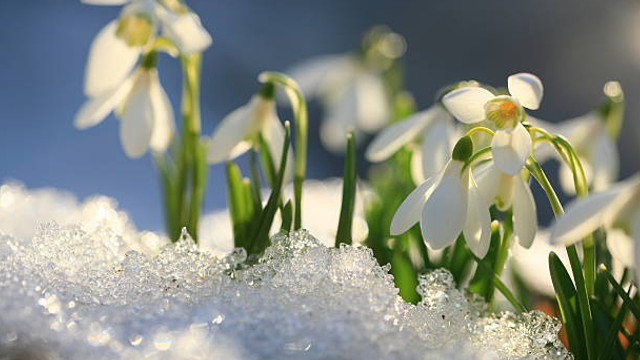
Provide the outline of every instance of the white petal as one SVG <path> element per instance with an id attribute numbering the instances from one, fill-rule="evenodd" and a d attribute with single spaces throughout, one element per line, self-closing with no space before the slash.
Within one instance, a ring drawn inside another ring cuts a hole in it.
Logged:
<path id="1" fill-rule="evenodd" d="M 309 99 L 322 95 L 326 95 L 334 90 L 343 86 L 353 78 L 357 67 L 352 55 L 325 55 L 312 58 L 305 61 L 291 68 L 285 72 L 295 79 L 305 96 Z"/>
<path id="2" fill-rule="evenodd" d="M 150 144 L 151 149 L 157 152 L 164 152 L 168 147 L 175 129 L 175 124 L 173 108 L 171 103 L 166 93 L 160 83 L 157 75 L 157 71 L 154 71 L 150 90 L 154 116 L 154 122 L 153 131 Z"/>
<path id="3" fill-rule="evenodd" d="M 518 124 L 512 131 L 500 130 L 496 131 L 491 143 L 493 160 L 498 168 L 507 174 L 514 176 L 524 167 L 527 159 L 531 152 L 532 141 L 528 132 L 522 124 Z"/>
<path id="4" fill-rule="evenodd" d="M 518 73 L 508 77 L 508 85 L 509 93 L 518 100 L 523 107 L 533 110 L 538 109 L 543 96 L 543 87 L 539 78 L 533 74 L 527 73 Z"/>
<path id="5" fill-rule="evenodd" d="M 462 231 L 466 222 L 468 191 L 468 179 L 462 180 L 460 172 L 461 168 L 461 164 L 456 161 L 452 161 L 447 167 L 442 178 L 425 204 L 422 214 L 422 218 L 420 223 L 423 237 L 425 241 L 434 249 L 441 249 L 453 243 Z"/>
<path id="6" fill-rule="evenodd" d="M 530 247 L 535 237 L 538 226 L 536 207 L 534 199 L 530 189 L 528 185 L 521 176 L 517 175 L 514 182 L 514 195 L 512 207 L 513 213 L 513 219 L 514 235 L 517 242 L 522 246 L 526 248 Z"/>
<path id="7" fill-rule="evenodd" d="M 410 170 L 411 176 L 414 184 L 420 184 L 425 181 L 429 177 L 425 177 L 424 173 L 422 155 L 422 151 L 421 147 L 416 145 L 412 145 L 411 147 Z"/>
<path id="8" fill-rule="evenodd" d="M 326 113 L 326 117 L 321 125 L 320 131 L 320 135 L 323 145 L 329 150 L 335 153 L 341 153 L 345 151 L 346 147 L 346 135 L 351 130 L 356 131 L 356 139 L 360 139 L 357 133 L 357 96 L 355 86 L 350 86 L 343 95 L 330 102 L 327 106 Z"/>
<path id="9" fill-rule="evenodd" d="M 447 93 L 443 98 L 443 103 L 450 113 L 461 122 L 468 124 L 479 122 L 485 119 L 485 104 L 495 97 L 491 92 L 483 88 L 477 87 L 465 87 Z"/>
<path id="10" fill-rule="evenodd" d="M 592 161 L 591 165 L 593 169 L 592 177 L 590 182 L 591 186 L 594 191 L 601 191 L 607 189 L 617 178 L 619 170 L 619 157 L 616 144 L 611 140 L 606 132 L 602 132 L 597 138 L 591 153 Z"/>
<path id="11" fill-rule="evenodd" d="M 203 51 L 211 45 L 212 39 L 207 30 L 203 27 L 199 18 L 195 13 L 191 12 L 179 15 L 166 11 L 161 6 L 157 6 L 157 14 L 162 23 L 162 27 L 164 35 L 173 41 L 182 54 L 189 54 Z"/>
<path id="12" fill-rule="evenodd" d="M 496 167 L 494 162 L 490 162 L 489 164 L 482 168 L 476 170 L 473 175 L 476 175 L 478 188 L 486 202 L 489 206 L 495 204 L 500 210 L 505 211 L 511 207 L 515 180 L 513 176 L 507 175 Z"/>
<path id="13" fill-rule="evenodd" d="M 640 279 L 640 213 L 636 215 L 636 216 L 632 225 L 633 237 L 633 248 L 635 271 L 636 279 Z"/>
<path id="14" fill-rule="evenodd" d="M 154 115 L 150 92 L 150 84 L 148 80 L 144 78 L 145 74 L 141 73 L 141 78 L 137 79 L 134 88 L 128 98 L 121 117 L 120 135 L 122 144 L 126 154 L 132 158 L 142 157 L 149 147 L 154 123 Z"/>
<path id="15" fill-rule="evenodd" d="M 624 189 L 616 188 L 605 192 L 591 195 L 589 197 L 575 200 L 567 206 L 566 213 L 558 219 L 553 227 L 551 234 L 552 242 L 556 243 L 560 242 L 569 245 L 579 241 L 605 223 L 621 198 L 621 194 L 625 194 Z"/>
<path id="16" fill-rule="evenodd" d="M 442 171 L 450 159 L 454 144 L 453 134 L 454 132 L 452 118 L 447 114 L 442 118 L 438 118 L 431 124 L 427 128 L 421 146 L 423 176 L 426 178 L 434 175 Z"/>
<path id="17" fill-rule="evenodd" d="M 217 163 L 235 158 L 249 149 L 252 146 L 245 140 L 255 132 L 259 130 L 255 120 L 254 111 L 258 96 L 254 96 L 249 103 L 235 110 L 225 117 L 217 127 L 212 136 L 206 160 L 210 163 Z"/>
<path id="18" fill-rule="evenodd" d="M 622 263 L 626 267 L 634 267 L 634 250 L 633 241 L 622 229 L 609 229 L 607 232 L 606 243 L 609 250 L 614 258 Z"/>
<path id="19" fill-rule="evenodd" d="M 122 40 L 116 37 L 117 19 L 106 25 L 96 36 L 91 46 L 85 71 L 85 87 L 84 91 L 87 96 L 94 97 L 118 86 L 129 74 L 137 62 L 140 52 L 138 48 L 130 47 Z"/>
<path id="20" fill-rule="evenodd" d="M 94 5 L 122 5 L 127 3 L 131 0 L 81 0 L 82 3 Z"/>
<path id="21" fill-rule="evenodd" d="M 121 85 L 104 93 L 97 97 L 89 99 L 80 109 L 76 115 L 74 122 L 75 127 L 79 129 L 85 129 L 96 125 L 99 123 L 125 99 L 131 90 L 133 84 L 133 80 L 131 77 L 126 79 Z"/>
<path id="22" fill-rule="evenodd" d="M 426 201 L 433 191 L 435 183 L 436 185 L 440 177 L 440 175 L 428 179 L 411 192 L 398 208 L 391 222 L 390 231 L 390 235 L 399 235 L 407 231 L 420 220 L 421 214 Z"/>
<path id="23" fill-rule="evenodd" d="M 467 245 L 476 256 L 480 258 L 484 258 L 488 251 L 490 245 L 491 235 L 491 221 L 488 207 L 484 199 L 480 193 L 474 180 L 471 174 L 470 179 L 467 211 L 466 216 L 466 220 L 463 231 Z"/>
<path id="24" fill-rule="evenodd" d="M 366 158 L 372 162 L 377 162 L 385 160 L 391 156 L 403 146 L 412 141 L 415 137 L 419 136 L 421 131 L 427 127 L 437 116 L 441 115 L 442 111 L 436 104 L 428 109 L 414 114 L 401 121 L 397 122 L 382 130 L 373 140 L 367 149 L 366 154 Z"/>
<path id="25" fill-rule="evenodd" d="M 356 87 L 357 105 L 357 122 L 358 128 L 365 132 L 369 133 L 379 129 L 389 122 L 390 114 L 389 103 L 389 99 L 386 93 L 385 88 L 380 75 L 369 72 L 366 72 L 357 77 L 355 83 Z"/>
<path id="26" fill-rule="evenodd" d="M 572 196 L 576 194 L 575 184 L 574 181 L 573 174 L 570 167 L 563 161 L 565 160 L 560 159 L 561 163 L 558 170 L 559 174 L 559 179 L 561 187 L 565 193 Z M 585 158 L 579 155 L 579 159 L 582 165 L 583 171 L 588 184 L 592 184 L 593 175 L 593 171 L 591 163 Z"/>

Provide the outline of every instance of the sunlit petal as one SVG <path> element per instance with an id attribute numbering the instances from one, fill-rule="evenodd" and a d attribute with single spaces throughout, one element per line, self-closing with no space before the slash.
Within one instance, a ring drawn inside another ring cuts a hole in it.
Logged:
<path id="1" fill-rule="evenodd" d="M 518 73 L 508 77 L 508 85 L 509 93 L 518 100 L 523 107 L 533 110 L 538 109 L 543 96 L 543 87 L 542 83 L 538 77 L 529 73 Z"/>
<path id="2" fill-rule="evenodd" d="M 297 83 L 307 98 L 313 98 L 322 94 L 332 91 L 333 88 L 341 86 L 352 77 L 356 67 L 352 55 L 327 55 L 312 58 L 297 65 L 286 71 Z"/>
<path id="3" fill-rule="evenodd" d="M 617 188 L 604 192 L 591 195 L 586 198 L 575 200 L 567 206 L 566 213 L 558 219 L 552 229 L 551 234 L 552 242 L 556 243 L 560 242 L 569 245 L 579 241 L 605 223 L 610 212 L 616 207 L 616 203 L 624 192 L 624 188 Z"/>
<path id="4" fill-rule="evenodd" d="M 379 129 L 389 122 L 390 113 L 389 104 L 389 99 L 386 93 L 385 87 L 379 74 L 365 72 L 357 77 L 355 82 L 357 101 L 357 120 L 358 128 L 367 133 L 375 131 Z"/>
<path id="5" fill-rule="evenodd" d="M 472 175 L 470 177 L 469 191 L 468 198 L 468 202 L 466 216 L 466 221 L 464 225 L 463 231 L 467 245 L 476 256 L 480 258 L 484 258 L 488 251 L 491 241 L 491 220 L 488 207 L 483 197 L 480 193 Z"/>
<path id="6" fill-rule="evenodd" d="M 462 231 L 466 222 L 468 191 L 468 179 L 463 180 L 460 173 L 461 165 L 458 161 L 452 161 L 447 167 L 441 180 L 435 188 L 425 204 L 420 224 L 424 240 L 434 249 L 441 249 L 453 243 Z"/>
<path id="7" fill-rule="evenodd" d="M 393 124 L 381 131 L 373 140 L 367 149 L 366 153 L 366 157 L 369 161 L 376 162 L 386 160 L 403 146 L 410 142 L 416 137 L 420 135 L 421 131 L 427 127 L 436 117 L 442 114 L 442 110 L 437 106 L 433 106 L 426 110 L 416 113 L 401 121 Z"/>
<path id="8" fill-rule="evenodd" d="M 465 87 L 450 92 L 443 97 L 443 103 L 452 115 L 460 121 L 469 124 L 481 121 L 485 119 L 485 104 L 495 97 L 491 92 L 483 88 L 477 87 Z"/>
<path id="9" fill-rule="evenodd" d="M 106 118 L 127 96 L 131 90 L 133 83 L 133 78 L 127 78 L 121 85 L 104 93 L 97 97 L 89 99 L 80 109 L 76 115 L 74 122 L 75 127 L 79 129 L 85 129 L 96 125 Z"/>
<path id="10" fill-rule="evenodd" d="M 452 120 L 448 114 L 443 114 L 444 116 L 438 118 L 431 124 L 427 128 L 421 146 L 423 176 L 427 178 L 442 171 L 450 159 L 454 144 L 453 133 L 455 133 Z"/>
<path id="11" fill-rule="evenodd" d="M 147 77 L 147 74 L 141 73 L 141 77 L 137 80 L 120 117 L 121 118 L 120 135 L 122 144 L 126 154 L 132 158 L 142 157 L 149 147 L 154 123 L 154 115 L 153 106 L 150 93 L 150 83 Z"/>
<path id="12" fill-rule="evenodd" d="M 138 48 L 130 47 L 122 40 L 116 37 L 117 20 L 109 23 L 97 34 L 91 46 L 88 57 L 85 73 L 85 95 L 92 97 L 98 96 L 118 86 L 129 74 L 135 65 L 139 57 L 140 51 Z"/>
<path id="13" fill-rule="evenodd" d="M 512 212 L 513 210 L 513 230 L 516 241 L 522 246 L 526 248 L 530 247 L 535 237 L 538 226 L 536 207 L 534 199 L 530 189 L 522 177 L 518 175 L 515 177 L 513 195 Z"/>
<path id="14" fill-rule="evenodd" d="M 355 86 L 350 86 L 342 96 L 334 98 L 328 106 L 326 117 L 321 125 L 320 131 L 320 135 L 322 142 L 326 148 L 335 153 L 342 153 L 346 148 L 346 143 L 347 133 L 351 130 L 357 131 L 357 98 Z M 356 140 L 360 137 L 356 135 Z"/>
<path id="15" fill-rule="evenodd" d="M 516 175 L 524 166 L 528 157 L 531 152 L 532 141 L 528 132 L 522 124 L 518 124 L 512 131 L 500 130 L 496 131 L 491 143 L 493 160 L 498 168 L 509 175 Z"/>
<path id="16" fill-rule="evenodd" d="M 203 27 L 199 18 L 195 13 L 191 12 L 178 15 L 162 9 L 159 5 L 157 13 L 162 25 L 163 34 L 168 38 L 171 39 L 182 54 L 189 54 L 203 51 L 211 45 L 212 39 L 208 31 Z"/>
<path id="17" fill-rule="evenodd" d="M 421 214 L 426 201 L 433 191 L 434 185 L 438 183 L 440 176 L 436 176 L 428 179 L 411 192 L 399 207 L 396 212 L 391 222 L 390 231 L 390 235 L 399 235 L 407 231 L 420 220 Z"/>
<path id="18" fill-rule="evenodd" d="M 211 139 L 207 156 L 208 163 L 217 163 L 235 158 L 248 150 L 251 145 L 246 140 L 253 132 L 257 131 L 254 113 L 254 107 L 256 106 L 257 96 L 255 96 L 248 104 L 233 111 L 223 119 L 214 132 Z"/>
<path id="19" fill-rule="evenodd" d="M 607 189 L 617 178 L 619 170 L 619 157 L 616 144 L 611 140 L 606 132 L 601 132 L 597 138 L 593 147 L 591 159 L 593 171 L 590 183 L 594 191 L 601 191 Z"/>
<path id="20" fill-rule="evenodd" d="M 150 145 L 151 149 L 157 152 L 164 152 L 169 146 L 175 127 L 174 113 L 172 105 L 166 93 L 160 83 L 156 71 L 154 71 L 152 76 L 150 92 L 153 109 L 154 119 L 154 125 Z"/>
<path id="21" fill-rule="evenodd" d="M 612 256 L 626 267 L 634 267 L 634 252 L 633 239 L 628 236 L 622 229 L 608 229 L 606 236 L 606 242 L 608 250 L 610 251 Z"/>

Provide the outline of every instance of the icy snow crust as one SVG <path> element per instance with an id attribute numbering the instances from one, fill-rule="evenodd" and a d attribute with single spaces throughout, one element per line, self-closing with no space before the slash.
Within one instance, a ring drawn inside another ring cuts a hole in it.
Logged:
<path id="1" fill-rule="evenodd" d="M 476 359 L 498 358 L 566 359 L 571 357 L 557 339 L 560 326 L 557 320 L 538 312 L 517 315 L 507 312 L 490 316 L 481 302 L 456 289 L 451 275 L 443 269 L 422 275 L 418 289 L 423 299 L 417 306 L 406 303 L 399 297 L 387 268 L 379 266 L 368 248 L 345 246 L 338 249 L 326 247 L 305 231 L 275 235 L 264 255 L 249 266 L 243 250 L 235 250 L 223 259 L 200 251 L 186 234 L 174 245 L 154 233 L 138 233 L 125 214 L 115 208 L 115 202 L 103 197 L 93 198 L 79 205 L 73 198 L 53 190 L 28 191 L 16 184 L 0 186 L 0 357 L 42 359 Z"/>

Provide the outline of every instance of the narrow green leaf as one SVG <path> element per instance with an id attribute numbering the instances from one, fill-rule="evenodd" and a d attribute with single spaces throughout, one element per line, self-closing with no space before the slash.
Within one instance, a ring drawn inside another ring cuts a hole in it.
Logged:
<path id="1" fill-rule="evenodd" d="M 285 122 L 285 131 L 286 131 L 278 174 L 275 185 L 272 190 L 266 205 L 260 216 L 258 223 L 259 224 L 249 240 L 248 253 L 251 254 L 259 254 L 269 245 L 269 232 L 271 227 L 277 210 L 285 174 L 285 171 L 290 143 L 290 139 L 291 131 L 289 122 Z"/>
<path id="2" fill-rule="evenodd" d="M 475 256 L 473 257 L 478 265 L 478 271 L 483 272 L 490 280 L 495 288 L 503 294 L 505 298 L 509 301 L 516 311 L 523 313 L 528 311 L 527 309 L 517 298 L 502 281 L 498 275 L 493 271 L 493 269 L 486 264 L 480 259 Z"/>
<path id="3" fill-rule="evenodd" d="M 567 271 L 562 262 L 554 252 L 549 253 L 549 267 L 551 277 L 563 322 L 566 328 L 571 351 L 575 355 L 577 359 L 583 359 L 585 355 L 586 347 L 582 330 L 582 326 L 581 319 L 578 314 L 577 295 L 575 288 Z"/>
<path id="4" fill-rule="evenodd" d="M 618 294 L 622 299 L 624 303 L 634 315 L 636 319 L 640 320 L 640 307 L 630 297 L 624 290 L 621 285 L 617 282 L 611 273 L 607 270 L 600 269 L 600 271 L 605 274 L 605 275 L 611 284 L 613 288 Z"/>
<path id="5" fill-rule="evenodd" d="M 604 342 L 600 350 L 599 360 L 607 360 L 611 358 L 614 352 L 614 345 L 619 345 L 615 347 L 615 352 L 619 354 L 618 358 L 624 358 L 624 355 L 620 354 L 621 349 L 618 338 L 618 334 L 622 326 L 622 324 L 627 313 L 627 304 L 623 302 L 616 316 L 610 324 L 608 328 L 609 330 L 607 334 L 604 338 Z M 603 312 L 606 316 L 607 314 L 605 308 Z M 629 292 L 631 291 L 631 287 L 629 287 Z M 605 328 L 601 329 L 604 331 Z"/>
<path id="6" fill-rule="evenodd" d="M 267 180 L 268 184 L 272 187 L 276 180 L 277 174 L 274 162 L 270 152 L 267 144 L 263 136 L 259 133 L 258 138 L 259 145 L 258 148 L 263 169 L 265 175 Z"/>
<path id="7" fill-rule="evenodd" d="M 281 227 L 281 231 L 287 231 L 287 232 L 291 230 L 291 228 L 293 220 L 293 205 L 290 199 L 284 206 L 281 210 L 282 223 Z"/>
<path id="8" fill-rule="evenodd" d="M 356 184 L 357 180 L 356 167 L 356 160 L 355 139 L 352 131 L 347 136 L 347 146 L 346 159 L 344 168 L 343 183 L 342 202 L 336 238 L 335 246 L 339 247 L 341 243 L 348 244 L 352 244 L 352 227 L 356 196 Z"/>

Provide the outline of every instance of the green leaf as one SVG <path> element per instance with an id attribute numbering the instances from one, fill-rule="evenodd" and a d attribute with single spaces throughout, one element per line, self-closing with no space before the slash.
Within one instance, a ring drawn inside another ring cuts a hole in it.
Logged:
<path id="1" fill-rule="evenodd" d="M 484 273 L 485 276 L 490 279 L 494 288 L 501 292 L 514 308 L 517 312 L 523 313 L 528 311 L 527 309 L 517 298 L 502 281 L 498 275 L 494 272 L 492 268 L 474 255 L 473 257 L 478 265 L 478 271 Z"/>
<path id="2" fill-rule="evenodd" d="M 250 207 L 253 202 L 247 201 L 246 190 L 247 183 L 244 182 L 239 168 L 235 163 L 227 162 L 226 167 L 227 193 L 227 199 L 234 236 L 234 247 L 247 247 L 246 243 L 248 236 L 247 225 L 251 220 L 251 211 Z"/>
<path id="3" fill-rule="evenodd" d="M 607 270 L 599 270 L 606 276 L 608 280 L 611 284 L 615 292 L 622 298 L 623 302 L 629 309 L 633 313 L 637 320 L 640 320 L 640 308 L 630 297 L 624 290 L 621 285 L 617 282 L 611 273 Z"/>
<path id="4" fill-rule="evenodd" d="M 593 303 L 598 305 L 594 307 L 594 313 L 600 321 L 597 327 L 602 333 L 597 337 L 604 340 L 600 350 L 599 360 L 610 360 L 615 350 L 616 356 L 615 358 L 623 359 L 624 357 L 620 343 L 618 339 L 618 335 L 627 312 L 627 305 L 623 303 L 614 319 L 611 319 L 611 317 L 598 301 Z M 604 333 L 607 328 L 609 330 L 604 334 Z M 604 319 L 606 324 L 602 324 Z M 629 291 L 632 290 L 630 286 Z"/>
<path id="5" fill-rule="evenodd" d="M 269 244 L 269 233 L 277 210 L 285 174 L 287 159 L 290 143 L 290 139 L 291 131 L 289 122 L 285 122 L 285 131 L 286 131 L 278 174 L 275 185 L 272 190 L 266 205 L 259 218 L 257 227 L 249 240 L 249 245 L 247 249 L 249 254 L 260 254 Z"/>
<path id="6" fill-rule="evenodd" d="M 348 244 L 352 244 L 352 231 L 353 215 L 355 206 L 357 174 L 356 173 L 356 160 L 355 139 L 352 131 L 347 136 L 347 148 L 343 179 L 342 203 L 337 232 L 335 246 L 339 247 L 341 243 Z"/>
<path id="7" fill-rule="evenodd" d="M 287 231 L 287 232 L 291 230 L 291 228 L 293 220 L 293 205 L 290 199 L 284 206 L 281 210 L 282 223 L 281 227 L 281 231 Z"/>
<path id="8" fill-rule="evenodd" d="M 580 316 L 578 314 L 577 293 L 569 275 L 566 269 L 561 261 L 555 253 L 551 252 L 549 255 L 549 266 L 551 277 L 563 322 L 566 328 L 571 351 L 575 355 L 577 359 L 583 359 L 585 355 L 586 347 L 582 329 L 582 324 Z"/>

